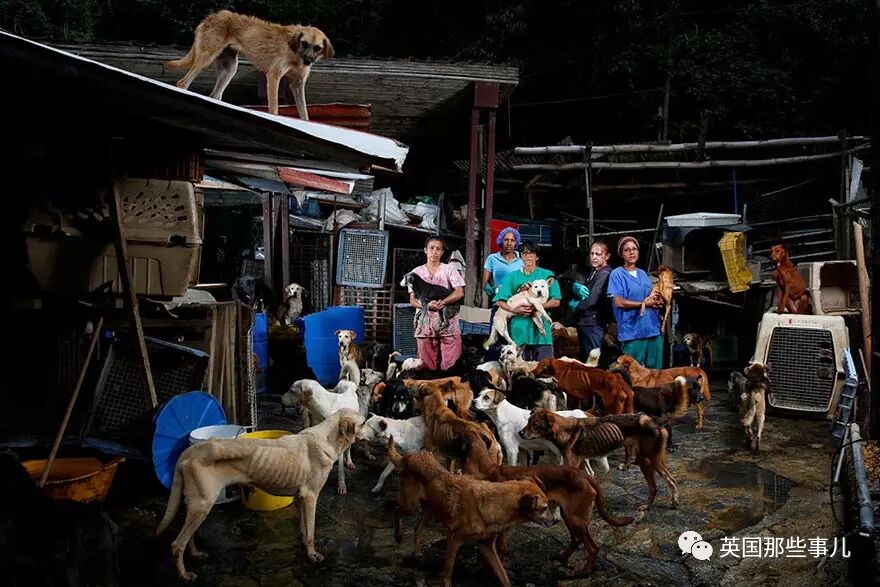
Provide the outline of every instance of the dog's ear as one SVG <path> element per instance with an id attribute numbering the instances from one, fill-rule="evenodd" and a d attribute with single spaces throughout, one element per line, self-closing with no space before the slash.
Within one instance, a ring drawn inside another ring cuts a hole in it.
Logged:
<path id="1" fill-rule="evenodd" d="M 324 59 L 329 59 L 334 57 L 335 53 L 333 46 L 328 38 L 324 37 L 323 56 Z"/>
<path id="2" fill-rule="evenodd" d="M 351 338 L 353 342 L 357 340 L 357 333 L 354 331 L 349 331 L 351 334 Z"/>
<path id="3" fill-rule="evenodd" d="M 383 419 L 379 421 L 379 426 L 382 431 L 386 431 L 388 427 L 387 421 L 386 421 Z"/>
<path id="4" fill-rule="evenodd" d="M 356 435 L 356 423 L 351 419 L 346 417 L 340 420 L 339 427 L 339 434 L 344 437 L 349 444 L 354 443 Z"/>
<path id="5" fill-rule="evenodd" d="M 546 280 L 548 288 L 549 289 L 552 285 L 555 280 L 555 277 L 553 276 L 546 278 Z"/>
<path id="6" fill-rule="evenodd" d="M 288 41 L 288 46 L 294 53 L 298 53 L 300 48 L 300 44 L 302 39 L 302 33 L 300 29 L 297 29 L 291 36 Z"/>
<path id="7" fill-rule="evenodd" d="M 337 330 L 334 332 L 334 336 L 338 337 L 341 332 L 344 332 L 341 330 Z"/>

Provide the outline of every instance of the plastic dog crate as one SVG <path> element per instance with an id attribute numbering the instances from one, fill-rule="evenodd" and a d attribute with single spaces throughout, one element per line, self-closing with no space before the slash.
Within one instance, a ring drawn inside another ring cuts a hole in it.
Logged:
<path id="1" fill-rule="evenodd" d="M 338 247 L 336 281 L 338 285 L 379 288 L 384 286 L 388 255 L 389 239 L 389 233 L 385 231 L 354 229 L 344 229 L 340 231 Z"/>
<path id="2" fill-rule="evenodd" d="M 414 336 L 414 325 L 413 323 L 416 310 L 408 303 L 395 303 L 393 310 L 393 349 L 399 352 L 402 359 L 412 358 L 417 356 L 417 349 L 416 340 Z"/>
<path id="3" fill-rule="evenodd" d="M 771 383 L 768 402 L 771 407 L 792 411 L 822 414 L 829 418 L 833 416 L 837 398 L 846 379 L 845 366 L 845 350 L 849 345 L 848 331 L 843 317 L 765 313 L 760 324 L 754 360 L 769 366 Z"/>

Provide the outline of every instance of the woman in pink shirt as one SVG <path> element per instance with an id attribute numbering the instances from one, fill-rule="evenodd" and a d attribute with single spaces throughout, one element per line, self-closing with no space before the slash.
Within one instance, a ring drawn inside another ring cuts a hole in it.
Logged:
<path id="1" fill-rule="evenodd" d="M 464 296 L 465 281 L 458 271 L 450 265 L 439 262 L 445 250 L 445 243 L 441 237 L 433 236 L 428 238 L 425 244 L 426 263 L 414 269 L 415 273 L 426 282 L 444 287 L 454 289 L 444 300 L 428 302 L 429 319 L 425 325 L 420 320 L 415 331 L 418 354 L 425 368 L 432 370 L 446 370 L 452 367 L 462 354 L 462 345 L 458 316 L 452 318 L 445 330 L 439 331 L 440 317 L 437 311 L 446 305 L 461 300 Z M 410 305 L 422 311 L 421 303 L 409 288 Z"/>

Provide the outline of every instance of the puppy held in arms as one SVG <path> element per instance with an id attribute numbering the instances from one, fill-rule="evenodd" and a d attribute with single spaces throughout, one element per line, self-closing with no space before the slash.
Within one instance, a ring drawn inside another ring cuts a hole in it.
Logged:
<path id="1" fill-rule="evenodd" d="M 550 288 L 553 282 L 553 278 L 535 280 L 523 286 L 518 293 L 509 298 L 506 303 L 509 307 L 514 308 L 531 305 L 534 309 L 531 317 L 543 337 L 546 333 L 544 319 L 551 323 L 551 319 L 544 308 L 544 304 L 548 301 Z M 491 348 L 500 337 L 512 345 L 517 345 L 509 333 L 509 321 L 515 314 L 499 307 L 493 321 L 490 336 L 484 344 L 485 350 Z"/>
<path id="2" fill-rule="evenodd" d="M 305 85 L 310 73 L 310 66 L 318 60 L 332 58 L 334 50 L 327 36 L 319 29 L 309 26 L 276 24 L 254 17 L 223 10 L 205 17 L 197 27 L 192 47 L 185 57 L 165 63 L 167 67 L 174 69 L 187 69 L 185 76 L 177 82 L 176 86 L 186 90 L 204 69 L 214 64 L 217 69 L 217 79 L 209 97 L 219 100 L 237 72 L 239 53 L 243 53 L 255 67 L 266 75 L 268 106 L 270 114 L 278 115 L 278 96 L 280 81 L 287 74 L 300 118 L 304 120 L 309 120 L 305 95 Z"/>
<path id="3" fill-rule="evenodd" d="M 420 323 L 423 327 L 430 326 L 429 314 L 426 310 L 430 301 L 442 301 L 455 291 L 451 288 L 428 283 L 414 272 L 408 272 L 399 284 L 403 287 L 407 287 L 419 301 L 423 308 L 417 311 L 414 320 L 414 328 Z M 444 306 L 437 310 L 441 320 L 438 329 L 442 331 L 448 327 L 451 319 L 459 313 L 461 302 L 455 302 Z"/>

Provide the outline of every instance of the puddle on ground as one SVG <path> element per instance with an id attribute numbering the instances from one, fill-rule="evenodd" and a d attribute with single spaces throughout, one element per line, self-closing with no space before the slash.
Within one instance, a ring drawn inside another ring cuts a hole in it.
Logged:
<path id="1" fill-rule="evenodd" d="M 734 532 L 758 523 L 767 515 L 775 512 L 788 500 L 792 487 L 796 486 L 795 482 L 774 472 L 749 462 L 706 459 L 699 464 L 698 470 L 713 486 L 721 488 L 743 488 L 743 495 L 732 503 L 719 503 L 718 512 L 712 514 L 713 527 L 729 532 Z"/>

